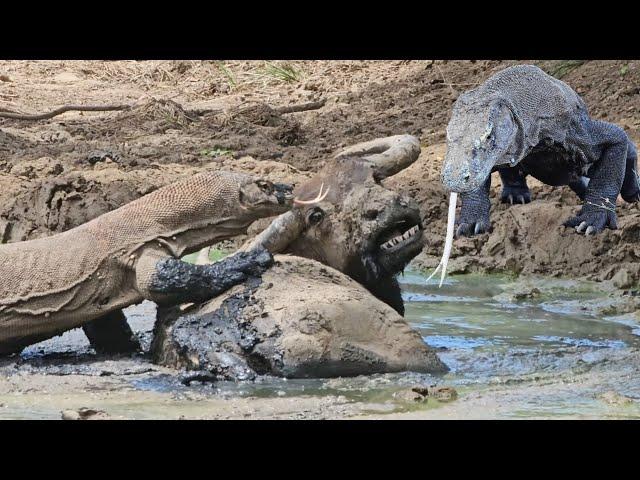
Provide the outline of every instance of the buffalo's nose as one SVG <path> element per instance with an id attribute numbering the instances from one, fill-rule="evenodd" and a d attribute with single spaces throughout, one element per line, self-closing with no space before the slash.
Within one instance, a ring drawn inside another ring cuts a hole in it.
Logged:
<path id="1" fill-rule="evenodd" d="M 372 208 L 367 210 L 364 213 L 364 218 L 367 220 L 375 220 L 381 212 L 376 208 Z"/>

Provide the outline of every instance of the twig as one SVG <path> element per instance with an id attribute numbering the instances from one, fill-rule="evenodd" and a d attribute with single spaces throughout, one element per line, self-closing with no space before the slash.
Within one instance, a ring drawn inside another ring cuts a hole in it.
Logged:
<path id="1" fill-rule="evenodd" d="M 275 109 L 276 113 L 281 114 L 295 113 L 298 112 L 313 110 L 321 108 L 325 105 L 327 99 L 322 99 L 318 101 L 295 105 L 277 108 Z"/>
<path id="2" fill-rule="evenodd" d="M 522 230 L 522 227 L 520 223 L 513 212 L 512 209 L 507 209 L 507 211 L 511 216 L 519 229 L 520 230 Z"/>
<path id="3" fill-rule="evenodd" d="M 434 64 L 438 70 L 442 78 L 444 84 L 448 86 L 452 93 L 455 95 L 456 93 L 452 85 L 446 81 L 446 79 L 439 65 L 434 62 Z"/>
<path id="4" fill-rule="evenodd" d="M 119 111 L 132 109 L 133 105 L 121 104 L 123 105 L 66 105 L 47 113 L 37 114 L 25 114 L 7 110 L 0 109 L 0 118 L 5 118 L 29 121 L 35 121 L 49 119 L 69 111 Z M 323 99 L 318 101 L 283 107 L 275 108 L 274 111 L 278 114 L 285 114 L 318 109 L 325 105 L 327 99 Z M 221 113 L 223 109 L 198 109 L 191 112 L 197 115 L 202 115 L 206 113 Z"/>
<path id="5" fill-rule="evenodd" d="M 608 207 L 603 204 L 597 204 L 590 201 L 588 201 L 585 203 L 594 207 L 602 209 L 615 213 L 615 206 L 614 208 Z M 610 204 L 611 203 L 608 199 L 604 198 L 605 202 Z"/>
<path id="6" fill-rule="evenodd" d="M 102 106 L 90 105 L 85 106 L 73 105 L 66 105 L 47 113 L 39 114 L 24 114 L 8 111 L 0 111 L 0 118 L 7 118 L 19 120 L 35 121 L 49 119 L 66 112 L 71 111 L 112 111 L 127 110 L 131 108 L 131 105 L 106 105 Z"/>
<path id="7" fill-rule="evenodd" d="M 279 115 L 299 112 L 313 110 L 321 108 L 326 104 L 326 98 L 318 101 L 282 107 L 273 108 L 274 112 Z M 202 116 L 201 115 L 213 113 L 222 113 L 226 110 L 222 108 L 209 108 L 207 109 L 198 109 L 190 110 L 190 113 Z M 230 108 L 226 111 L 230 114 L 242 113 L 251 109 L 252 108 L 245 103 L 238 106 Z"/>

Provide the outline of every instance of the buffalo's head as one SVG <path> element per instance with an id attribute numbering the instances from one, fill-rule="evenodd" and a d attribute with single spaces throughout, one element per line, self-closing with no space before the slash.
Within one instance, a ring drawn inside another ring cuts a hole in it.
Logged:
<path id="1" fill-rule="evenodd" d="M 347 149 L 331 160 L 313 178 L 296 188 L 295 193 L 297 205 L 294 209 L 280 216 L 245 248 L 251 248 L 259 243 L 274 253 L 288 253 L 316 260 L 345 273 L 363 285 L 377 297 L 403 314 L 404 308 L 396 276 L 424 247 L 423 228 L 418 207 L 413 200 L 381 186 L 381 180 L 407 167 L 418 158 L 420 151 L 419 139 L 408 135 L 399 135 L 356 145 Z"/>

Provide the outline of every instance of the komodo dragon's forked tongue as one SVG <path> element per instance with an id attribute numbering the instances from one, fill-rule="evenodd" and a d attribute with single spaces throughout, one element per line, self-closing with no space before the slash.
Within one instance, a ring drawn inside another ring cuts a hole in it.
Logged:
<path id="1" fill-rule="evenodd" d="M 451 251 L 453 242 L 455 221 L 455 217 L 457 198 L 457 192 L 451 192 L 449 204 L 447 224 L 447 230 L 444 251 L 440 262 L 432 274 L 427 279 L 428 282 L 441 268 L 441 277 L 439 287 L 441 287 L 446 275 L 447 266 Z"/>

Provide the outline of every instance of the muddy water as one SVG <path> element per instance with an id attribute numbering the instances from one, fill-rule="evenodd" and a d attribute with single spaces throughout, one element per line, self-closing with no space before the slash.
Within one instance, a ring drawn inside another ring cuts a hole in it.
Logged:
<path id="1" fill-rule="evenodd" d="M 152 365 L 144 356 L 118 359 L 102 358 L 94 355 L 79 330 L 29 348 L 18 361 L 0 363 L 0 418 L 60 418 L 61 409 L 96 408 L 115 418 L 533 418 L 640 418 L 640 323 L 635 313 L 613 316 L 603 315 L 622 298 L 593 283 L 543 279 L 513 279 L 505 276 L 451 276 L 441 288 L 414 272 L 402 277 L 408 320 L 434 348 L 452 371 L 441 377 L 409 373 L 333 379 L 297 380 L 262 378 L 255 382 L 183 386 L 173 371 Z M 430 398 L 425 402 L 414 402 L 411 387 L 435 384 L 455 387 L 459 399 L 444 403 Z M 147 303 L 127 310 L 130 321 L 148 346 L 155 308 Z"/>
<path id="2" fill-rule="evenodd" d="M 440 289 L 433 283 L 425 284 L 422 276 L 410 274 L 404 278 L 405 299 L 407 303 L 407 318 L 429 344 L 440 349 L 440 356 L 452 370 L 440 380 L 457 388 L 462 398 L 439 411 L 439 415 L 457 417 L 592 417 L 635 418 L 640 416 L 640 324 L 636 313 L 614 316 L 602 315 L 620 300 L 619 293 L 608 291 L 600 284 L 543 278 L 516 280 L 508 277 L 471 275 L 453 277 Z"/>

